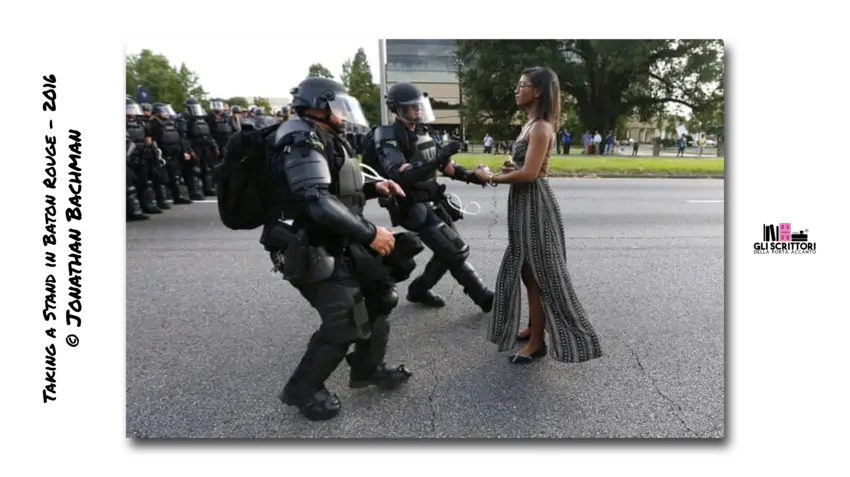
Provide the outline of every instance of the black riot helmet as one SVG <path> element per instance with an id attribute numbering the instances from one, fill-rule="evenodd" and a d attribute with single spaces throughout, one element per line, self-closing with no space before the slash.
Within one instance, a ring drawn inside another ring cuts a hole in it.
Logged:
<path id="1" fill-rule="evenodd" d="M 200 104 L 195 98 L 189 98 L 183 102 L 186 108 L 186 112 L 191 116 L 200 117 L 204 116 L 205 114 L 204 110 Z"/>
<path id="2" fill-rule="evenodd" d="M 347 124 L 354 124 L 366 127 L 370 126 L 359 102 L 356 98 L 347 94 L 346 88 L 341 84 L 328 78 L 310 77 L 304 80 L 296 87 L 290 91 L 293 99 L 290 105 L 299 116 L 308 118 L 329 125 L 335 132 L 340 133 L 344 132 Z M 308 109 L 324 110 L 330 113 L 325 117 L 316 117 L 309 114 Z"/>
<path id="3" fill-rule="evenodd" d="M 390 88 L 386 97 L 386 103 L 390 111 L 394 113 L 397 117 L 405 122 L 415 124 L 426 124 L 434 121 L 435 117 L 427 92 L 423 94 L 415 85 L 408 83 L 397 83 Z"/>
<path id="4" fill-rule="evenodd" d="M 233 114 L 240 114 L 243 112 L 241 107 L 237 105 L 235 105 L 230 108 L 230 113 Z"/>
<path id="5" fill-rule="evenodd" d="M 126 115 L 128 118 L 133 118 L 134 121 L 137 116 L 142 116 L 142 111 L 138 104 L 129 97 L 126 97 Z"/>
<path id="6" fill-rule="evenodd" d="M 167 119 L 171 116 L 171 112 L 165 103 L 153 103 L 153 114 L 163 119 Z"/>

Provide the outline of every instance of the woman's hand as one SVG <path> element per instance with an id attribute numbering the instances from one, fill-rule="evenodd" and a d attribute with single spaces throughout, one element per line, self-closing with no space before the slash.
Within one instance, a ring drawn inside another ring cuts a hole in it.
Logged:
<path id="1" fill-rule="evenodd" d="M 396 196 L 405 197 L 405 194 L 402 188 L 395 182 L 391 180 L 385 180 L 387 181 L 382 181 L 375 184 L 375 187 L 378 192 L 379 193 L 384 196 Z"/>

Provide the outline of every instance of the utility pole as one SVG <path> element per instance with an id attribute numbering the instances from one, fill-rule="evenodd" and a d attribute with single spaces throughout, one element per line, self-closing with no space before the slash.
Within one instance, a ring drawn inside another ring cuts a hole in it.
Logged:
<path id="1" fill-rule="evenodd" d="M 387 65 L 386 56 L 386 40 L 382 39 L 379 42 L 379 64 L 380 72 L 381 120 L 383 126 L 389 124 L 388 113 L 385 99 L 387 94 L 387 84 L 386 63 Z"/>

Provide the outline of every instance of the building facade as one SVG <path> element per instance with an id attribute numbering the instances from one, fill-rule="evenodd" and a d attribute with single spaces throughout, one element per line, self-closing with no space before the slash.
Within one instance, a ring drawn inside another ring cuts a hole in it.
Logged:
<path id="1" fill-rule="evenodd" d="M 451 132 L 455 130 L 460 131 L 460 90 L 457 72 L 457 65 L 454 52 L 455 40 L 388 40 L 386 42 L 386 76 L 388 88 L 397 83 L 408 82 L 415 84 L 422 92 L 427 93 L 434 101 L 435 122 L 431 125 L 436 129 Z"/>

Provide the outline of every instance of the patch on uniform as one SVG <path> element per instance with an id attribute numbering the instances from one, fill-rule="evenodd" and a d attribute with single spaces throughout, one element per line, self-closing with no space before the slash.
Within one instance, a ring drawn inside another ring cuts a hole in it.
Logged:
<path id="1" fill-rule="evenodd" d="M 387 140 L 383 141 L 383 144 L 387 144 L 397 148 L 398 146 L 397 141 L 393 139 L 389 139 L 391 140 Z"/>
<path id="2" fill-rule="evenodd" d="M 308 141 L 310 145 L 314 147 L 320 151 L 324 151 L 325 146 L 320 139 L 316 134 L 311 132 L 310 136 Z"/>

